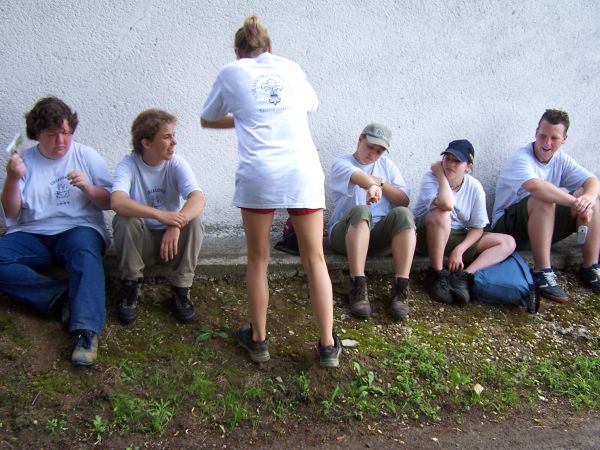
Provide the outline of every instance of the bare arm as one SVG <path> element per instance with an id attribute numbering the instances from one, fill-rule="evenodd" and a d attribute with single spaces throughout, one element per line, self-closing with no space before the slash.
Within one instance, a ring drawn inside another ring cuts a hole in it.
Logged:
<path id="1" fill-rule="evenodd" d="M 17 153 L 16 155 L 11 156 L 7 164 L 7 171 L 4 185 L 1 196 L 2 207 L 3 207 L 6 218 L 13 219 L 19 215 L 22 204 L 21 193 L 19 187 L 19 181 L 26 171 L 26 167 L 21 157 Z"/>
<path id="2" fill-rule="evenodd" d="M 431 169 L 438 182 L 439 188 L 437 197 L 433 201 L 434 206 L 442 211 L 451 211 L 454 207 L 454 197 L 452 190 L 444 172 L 441 161 L 437 161 L 431 165 Z"/>
<path id="3" fill-rule="evenodd" d="M 192 220 L 202 213 L 205 207 L 206 203 L 204 194 L 200 191 L 194 191 L 189 195 L 180 212 L 182 214 L 186 217 L 187 222 Z"/>
<path id="4" fill-rule="evenodd" d="M 531 196 L 545 202 L 554 203 L 564 206 L 571 207 L 575 201 L 575 197 L 551 183 L 540 179 L 532 179 L 523 183 L 523 187 L 529 192 Z"/>
<path id="5" fill-rule="evenodd" d="M 468 232 L 463 241 L 453 249 L 448 258 L 448 269 L 451 271 L 464 270 L 463 253 L 472 246 L 483 234 L 483 229 L 479 228 L 471 228 Z"/>
<path id="6" fill-rule="evenodd" d="M 383 194 L 380 184 L 381 181 L 367 174 L 361 170 L 357 170 L 352 173 L 350 180 L 351 182 L 367 190 L 366 200 L 367 204 L 377 203 L 381 198 Z"/>
<path id="7" fill-rule="evenodd" d="M 128 217 L 134 217 L 154 219 L 165 225 L 180 228 L 184 227 L 188 221 L 184 214 L 178 211 L 172 212 L 163 211 L 140 203 L 130 198 L 125 192 L 120 191 L 116 191 L 111 194 L 111 207 L 117 214 Z"/>
<path id="8" fill-rule="evenodd" d="M 84 195 L 100 210 L 106 210 L 110 209 L 110 194 L 108 190 L 104 188 L 98 187 L 89 181 L 84 173 L 78 170 L 73 170 L 66 175 L 71 185 L 76 187 L 81 190 Z"/>
<path id="9" fill-rule="evenodd" d="M 380 185 L 383 180 L 384 184 L 382 188 L 382 192 L 383 196 L 389 200 L 394 206 L 401 206 L 408 207 L 410 200 L 407 194 L 401 189 L 397 187 L 390 183 L 386 182 L 379 177 L 371 176 L 375 183 Z"/>
<path id="10" fill-rule="evenodd" d="M 222 129 L 226 129 L 235 128 L 234 116 L 228 113 L 224 118 L 214 121 L 209 121 L 205 119 L 201 118 L 200 120 L 202 128 Z"/>

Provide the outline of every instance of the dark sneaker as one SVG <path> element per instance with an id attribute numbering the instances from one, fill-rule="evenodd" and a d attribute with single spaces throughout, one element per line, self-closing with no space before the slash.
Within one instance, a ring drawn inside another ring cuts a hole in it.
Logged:
<path id="1" fill-rule="evenodd" d="M 172 286 L 173 294 L 173 304 L 172 302 L 174 316 L 180 323 L 188 323 L 192 322 L 195 316 L 195 308 L 190 298 L 189 289 L 180 287 Z"/>
<path id="2" fill-rule="evenodd" d="M 431 267 L 427 269 L 425 280 L 427 290 L 430 296 L 436 301 L 447 304 L 453 304 L 453 299 L 452 294 L 450 291 L 450 273 L 447 269 L 436 270 Z"/>
<path id="3" fill-rule="evenodd" d="M 357 276 L 350 280 L 350 285 L 348 295 L 348 300 L 350 307 L 350 313 L 354 316 L 360 318 L 368 318 L 371 314 L 371 309 L 368 296 L 367 278 L 364 276 Z"/>
<path id="4" fill-rule="evenodd" d="M 583 266 L 580 266 L 579 271 L 579 275 L 582 280 L 590 287 L 594 293 L 600 293 L 600 264 L 594 264 L 588 268 L 584 268 Z"/>
<path id="5" fill-rule="evenodd" d="M 464 271 L 456 271 L 451 273 L 450 278 L 450 291 L 453 297 L 454 302 L 458 304 L 462 304 L 466 303 L 470 301 L 468 273 Z"/>
<path id="6" fill-rule="evenodd" d="M 98 341 L 98 337 L 95 332 L 88 330 L 77 330 L 72 333 L 75 336 L 72 348 L 71 361 L 74 365 L 88 366 L 93 364 L 96 360 L 97 356 Z"/>
<path id="7" fill-rule="evenodd" d="M 341 343 L 337 335 L 333 332 L 334 346 L 322 346 L 320 340 L 317 347 L 318 352 L 320 361 L 320 366 L 324 368 L 335 368 L 339 366 L 339 358 L 342 351 Z"/>
<path id="8" fill-rule="evenodd" d="M 541 271 L 532 272 L 534 282 L 539 289 L 541 296 L 550 300 L 561 303 L 567 302 L 569 298 L 565 292 L 559 287 L 556 278 L 557 278 L 552 268 L 548 268 Z"/>
<path id="9" fill-rule="evenodd" d="M 236 333 L 238 344 L 248 352 L 252 361 L 260 363 L 268 361 L 270 357 L 269 351 L 268 338 L 263 341 L 254 341 L 252 338 L 252 328 L 250 323 L 245 323 Z"/>
<path id="10" fill-rule="evenodd" d="M 137 280 L 123 280 L 122 286 L 119 293 L 120 301 L 117 307 L 117 316 L 123 323 L 128 324 L 136 320 L 138 316 L 138 305 L 141 293 L 141 283 L 142 279 L 141 278 Z"/>
<path id="11" fill-rule="evenodd" d="M 409 315 L 409 304 L 408 300 L 409 294 L 409 280 L 405 278 L 396 278 L 391 291 L 390 315 L 396 320 L 401 320 L 405 318 Z"/>

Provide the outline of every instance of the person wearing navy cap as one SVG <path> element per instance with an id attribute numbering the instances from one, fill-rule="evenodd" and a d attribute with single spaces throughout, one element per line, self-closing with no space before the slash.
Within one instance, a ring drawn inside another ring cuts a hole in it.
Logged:
<path id="1" fill-rule="evenodd" d="M 443 303 L 464 303 L 470 301 L 469 286 L 469 277 L 477 271 L 502 261 L 515 250 L 515 241 L 510 235 L 495 233 L 484 233 L 483 229 L 489 223 L 486 207 L 485 193 L 480 182 L 469 174 L 472 170 L 475 156 L 474 148 L 469 141 L 464 139 L 451 141 L 442 153 L 442 159 L 433 163 L 421 182 L 419 197 L 413 211 L 417 224 L 417 252 L 429 255 L 430 264 L 426 276 L 426 285 L 430 294 L 434 299 Z M 444 256 L 447 256 L 447 268 L 444 267 Z"/>

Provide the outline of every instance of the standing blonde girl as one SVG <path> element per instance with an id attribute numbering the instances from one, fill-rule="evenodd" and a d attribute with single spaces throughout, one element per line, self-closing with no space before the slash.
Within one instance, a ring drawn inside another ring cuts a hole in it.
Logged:
<path id="1" fill-rule="evenodd" d="M 248 351 L 251 359 L 256 362 L 264 362 L 270 359 L 266 326 L 269 297 L 267 273 L 270 254 L 270 231 L 275 209 L 286 208 L 291 217 L 298 237 L 301 260 L 309 282 L 310 296 L 320 335 L 317 347 L 322 367 L 338 367 L 341 350 L 339 339 L 333 332 L 333 311 L 332 288 L 323 252 L 323 240 L 324 176 L 308 126 L 307 113 L 317 109 L 318 99 L 300 67 L 292 61 L 272 54 L 269 35 L 256 16 L 250 16 L 236 33 L 234 43 L 237 60 L 224 66 L 220 71 L 201 113 L 201 125 L 206 128 L 235 128 L 238 138 L 238 164 L 233 205 L 240 208 L 247 242 L 247 288 L 250 322 L 241 327 L 237 335 L 239 344 Z"/>

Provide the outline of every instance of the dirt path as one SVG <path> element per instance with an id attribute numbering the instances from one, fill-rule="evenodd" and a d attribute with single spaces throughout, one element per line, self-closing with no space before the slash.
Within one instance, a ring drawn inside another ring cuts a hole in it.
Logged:
<path id="1" fill-rule="evenodd" d="M 314 429 L 292 434 L 263 443 L 254 448 L 266 449 L 271 448 L 321 449 L 330 448 L 357 449 L 385 449 L 394 448 L 419 449 L 600 449 L 600 414 L 584 415 L 573 417 L 562 417 L 559 411 L 552 411 L 547 418 L 544 413 L 533 419 L 512 419 L 496 423 L 485 422 L 467 423 L 460 427 L 454 427 L 427 425 L 401 430 L 388 426 L 380 428 L 375 426 L 364 435 L 360 433 L 362 427 L 351 427 L 336 430 Z M 238 448 L 228 444 L 227 448 Z"/>

